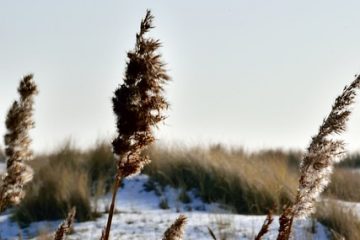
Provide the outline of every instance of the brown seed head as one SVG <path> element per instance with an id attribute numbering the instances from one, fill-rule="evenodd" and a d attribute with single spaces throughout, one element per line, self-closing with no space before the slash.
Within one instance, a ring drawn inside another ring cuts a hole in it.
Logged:
<path id="1" fill-rule="evenodd" d="M 142 150 L 155 140 L 152 130 L 159 122 L 165 119 L 163 111 L 169 106 L 163 95 L 163 85 L 170 79 L 165 70 L 165 65 L 161 60 L 161 55 L 157 53 L 158 49 L 161 45 L 159 41 L 144 36 L 152 27 L 153 17 L 148 10 L 145 17 L 141 22 L 140 31 L 136 36 L 136 42 L 135 49 L 127 53 L 128 60 L 123 84 L 115 91 L 115 95 L 112 100 L 113 104 L 113 110 L 117 118 L 117 123 L 116 123 L 118 135 L 112 142 L 114 153 L 119 156 L 118 170 L 120 175 L 124 177 L 138 173 L 150 160 L 141 154 Z"/>
<path id="2" fill-rule="evenodd" d="M 9 205 L 18 204 L 25 195 L 23 188 L 25 184 L 32 180 L 33 170 L 24 162 L 31 159 L 33 154 L 30 148 L 31 140 L 29 136 L 29 130 L 35 125 L 32 119 L 33 109 L 33 98 L 38 93 L 36 84 L 32 80 L 33 75 L 26 75 L 20 82 L 18 90 L 20 97 L 19 101 L 15 101 L 8 112 L 5 123 L 7 130 L 7 132 L 4 137 L 5 147 L 5 154 L 7 162 L 7 171 L 3 179 L 0 192 L 0 212 L 4 211 Z"/>
<path id="3" fill-rule="evenodd" d="M 184 232 L 184 228 L 187 220 L 186 216 L 182 215 L 180 215 L 172 225 L 166 230 L 162 239 L 163 240 L 182 240 L 183 238 Z"/>
<path id="4" fill-rule="evenodd" d="M 55 240 L 64 240 L 67 234 L 69 234 L 73 223 L 74 223 L 74 221 L 76 213 L 76 209 L 74 206 L 69 212 L 67 217 L 64 221 L 58 228 L 55 234 L 54 239 Z"/>

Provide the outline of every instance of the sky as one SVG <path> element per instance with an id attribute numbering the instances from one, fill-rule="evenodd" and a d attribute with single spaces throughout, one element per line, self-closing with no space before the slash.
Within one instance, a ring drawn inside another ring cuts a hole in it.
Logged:
<path id="1" fill-rule="evenodd" d="M 112 109 L 111 98 L 115 89 L 123 80 L 127 52 L 134 47 L 136 33 L 147 8 L 155 15 L 155 27 L 149 36 L 160 39 L 164 46 L 160 50 L 172 80 L 166 87 L 166 96 L 171 105 L 167 113 L 168 119 L 156 129 L 156 137 L 163 144 L 185 144 L 190 145 L 222 143 L 229 146 L 240 146 L 249 150 L 265 148 L 305 149 L 324 118 L 329 112 L 336 96 L 340 94 L 343 87 L 354 79 L 354 75 L 360 73 L 360 60 L 359 1 L 294 1 L 226 0 L 222 1 L 110 0 L 99 1 L 89 0 L 37 0 L 27 1 L 0 0 L 0 115 L 4 124 L 0 124 L 0 136 L 4 135 L 6 114 L 11 104 L 18 96 L 16 91 L 20 78 L 27 73 L 33 73 L 40 92 L 35 101 L 34 119 L 37 125 L 31 132 L 34 151 L 51 151 L 69 139 L 77 146 L 85 148 L 102 139 L 110 139 L 116 135 L 115 119 Z M 351 151 L 360 151 L 360 104 L 356 103 L 346 133 L 342 135 Z"/>

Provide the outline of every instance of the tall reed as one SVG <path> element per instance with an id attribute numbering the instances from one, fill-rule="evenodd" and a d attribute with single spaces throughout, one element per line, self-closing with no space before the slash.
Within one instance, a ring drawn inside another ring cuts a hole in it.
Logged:
<path id="1" fill-rule="evenodd" d="M 2 212 L 11 205 L 18 205 L 25 195 L 24 185 L 32 180 L 33 174 L 33 170 L 25 162 L 33 158 L 33 154 L 30 148 L 31 140 L 29 136 L 29 130 L 35 125 L 32 119 L 33 111 L 34 96 L 38 93 L 37 87 L 33 80 L 33 75 L 30 74 L 23 77 L 18 88 L 18 92 L 20 95 L 20 99 L 14 102 L 8 112 L 5 124 L 6 124 L 7 132 L 4 137 L 5 147 L 5 155 L 7 163 L 7 169 L 0 188 L 0 212 Z"/>
<path id="2" fill-rule="evenodd" d="M 315 211 L 315 204 L 320 194 L 329 183 L 334 164 L 340 161 L 344 151 L 344 142 L 335 138 L 334 135 L 344 132 L 346 128 L 346 123 L 351 113 L 350 106 L 354 103 L 354 99 L 356 95 L 356 91 L 360 86 L 360 76 L 358 76 L 350 85 L 345 87 L 341 95 L 337 97 L 329 115 L 324 119 L 322 124 L 319 129 L 318 134 L 314 136 L 300 165 L 300 174 L 299 185 L 295 201 L 293 205 L 286 208 L 280 217 L 280 224 L 278 240 L 288 240 L 291 234 L 292 225 L 295 218 L 304 218 Z"/>
<path id="3" fill-rule="evenodd" d="M 165 65 L 161 60 L 161 55 L 157 52 L 161 45 L 160 41 L 145 36 L 153 27 L 153 16 L 149 10 L 147 10 L 145 17 L 141 22 L 140 27 L 140 31 L 136 36 L 136 40 L 135 49 L 127 53 L 128 59 L 127 66 L 125 72 L 124 83 L 115 91 L 115 95 L 112 100 L 113 104 L 113 110 L 117 118 L 117 124 L 116 122 L 118 136 L 112 141 L 113 151 L 117 158 L 117 172 L 115 177 L 112 200 L 109 211 L 108 220 L 102 239 L 108 240 L 115 206 L 116 194 L 122 179 L 131 175 L 138 174 L 146 164 L 150 163 L 149 156 L 142 155 L 142 151 L 155 140 L 151 129 L 164 119 L 163 110 L 167 108 L 168 104 L 163 95 L 164 90 L 163 85 L 170 79 L 165 70 Z"/>

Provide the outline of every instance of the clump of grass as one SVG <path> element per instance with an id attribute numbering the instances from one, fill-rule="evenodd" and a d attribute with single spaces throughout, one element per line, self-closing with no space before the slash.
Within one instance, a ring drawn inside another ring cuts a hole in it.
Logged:
<path id="1" fill-rule="evenodd" d="M 125 72 L 124 83 L 115 91 L 115 95 L 112 100 L 113 104 L 113 109 L 117 119 L 116 123 L 118 135 L 112 142 L 113 150 L 117 157 L 117 171 L 114 183 L 113 195 L 109 211 L 108 220 L 101 239 L 107 240 L 109 237 L 111 224 L 115 206 L 116 194 L 122 179 L 131 175 L 138 174 L 147 163 L 151 162 L 147 156 L 142 154 L 142 151 L 155 140 L 152 129 L 165 118 L 162 111 L 167 108 L 168 104 L 163 95 L 164 90 L 163 85 L 170 79 L 167 73 L 158 50 L 161 44 L 160 41 L 145 36 L 153 27 L 153 16 L 149 10 L 147 10 L 145 17 L 141 22 L 139 32 L 136 36 L 136 42 L 134 50 L 127 52 L 128 60 Z"/>
<path id="2" fill-rule="evenodd" d="M 103 141 L 98 141 L 95 146 L 84 152 L 84 157 L 83 166 L 86 170 L 88 172 L 88 176 L 91 184 L 92 193 L 95 193 L 100 190 L 98 186 L 102 186 L 103 190 L 103 193 L 109 192 L 111 188 L 111 185 L 113 181 L 113 177 L 116 172 L 114 157 L 111 146 L 107 142 Z"/>
<path id="3" fill-rule="evenodd" d="M 5 155 L 3 150 L 0 146 L 0 162 L 5 162 Z"/>
<path id="4" fill-rule="evenodd" d="M 76 206 L 77 210 L 76 217 L 78 221 L 83 221 L 92 219 L 98 215 L 96 208 L 94 213 L 90 206 L 92 196 L 96 198 L 110 190 L 110 186 L 113 179 L 110 174 L 116 172 L 109 167 L 114 166 L 114 158 L 112 154 L 111 147 L 103 141 L 100 141 L 88 150 L 82 151 L 75 148 L 69 141 L 59 148 L 56 152 L 44 155 L 39 155 L 30 163 L 35 172 L 34 181 L 30 183 L 27 189 L 29 193 L 19 207 L 20 208 L 15 210 L 14 218 L 23 226 L 25 226 L 33 221 L 61 219 L 69 211 L 72 206 Z"/>
<path id="5" fill-rule="evenodd" d="M 20 97 L 19 101 L 15 101 L 8 112 L 5 124 L 6 124 L 7 132 L 4 137 L 5 145 L 5 153 L 7 168 L 5 175 L 2 180 L 0 188 L 0 213 L 10 206 L 19 204 L 25 195 L 24 186 L 33 179 L 33 169 L 27 165 L 26 161 L 31 160 L 33 156 L 32 152 L 30 148 L 31 143 L 31 139 L 29 136 L 29 131 L 34 125 L 32 118 L 34 97 L 38 91 L 36 85 L 32 79 L 33 75 L 26 75 L 20 82 L 18 90 Z"/>
<path id="6" fill-rule="evenodd" d="M 288 161 L 289 154 L 279 151 L 263 151 L 251 153 L 247 153 L 235 149 L 231 150 L 227 150 L 221 147 L 207 149 L 203 147 L 187 148 L 175 147 L 171 148 L 167 148 L 160 146 L 154 146 L 149 150 L 149 154 L 152 160 L 152 164 L 147 166 L 144 172 L 150 176 L 150 181 L 154 181 L 164 186 L 168 185 L 186 190 L 195 189 L 198 195 L 206 202 L 220 202 L 229 206 L 239 213 L 261 214 L 266 213 L 268 209 L 274 206 L 280 207 L 284 204 L 293 200 L 295 187 L 297 182 L 297 175 Z"/>
<path id="7" fill-rule="evenodd" d="M 330 184 L 324 193 L 326 196 L 346 201 L 360 202 L 360 191 L 354 189 L 360 189 L 360 173 L 354 169 L 342 168 L 337 167 L 332 175 Z"/>
<path id="8" fill-rule="evenodd" d="M 169 206 L 167 198 L 165 198 L 163 197 L 160 202 L 159 205 L 160 208 L 163 209 L 169 209 Z"/>
<path id="9" fill-rule="evenodd" d="M 183 187 L 178 195 L 178 198 L 177 199 L 183 203 L 186 204 L 188 204 L 192 202 L 191 198 L 188 194 L 184 188 Z"/>
<path id="10" fill-rule="evenodd" d="M 339 239 L 356 240 L 360 239 L 360 221 L 358 216 L 351 211 L 351 209 L 346 209 L 346 207 L 342 206 L 337 203 L 328 202 L 325 204 L 319 204 L 317 207 L 317 211 L 315 216 L 317 220 L 329 229 L 332 235 L 332 239 Z"/>
<path id="11" fill-rule="evenodd" d="M 83 155 L 80 151 L 74 149 L 69 145 L 65 145 L 63 148 L 59 149 L 57 153 L 51 154 L 46 157 L 41 157 L 41 163 L 35 163 L 35 170 L 36 174 L 33 181 L 27 188 L 28 194 L 16 210 L 13 218 L 22 226 L 26 226 L 33 221 L 50 220 L 60 219 L 67 214 L 74 205 L 77 210 L 76 220 L 82 221 L 92 219 L 92 211 L 90 203 L 90 186 L 87 172 L 82 165 L 84 160 Z"/>
<path id="12" fill-rule="evenodd" d="M 360 166 L 360 153 L 356 153 L 352 154 L 349 154 L 345 157 L 343 161 L 342 161 L 336 166 L 343 168 L 359 168 Z"/>

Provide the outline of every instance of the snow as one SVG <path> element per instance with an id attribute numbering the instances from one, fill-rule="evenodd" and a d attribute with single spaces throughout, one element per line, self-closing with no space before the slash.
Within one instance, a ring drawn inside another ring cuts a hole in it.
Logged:
<path id="1" fill-rule="evenodd" d="M 5 173 L 6 169 L 6 163 L 4 162 L 0 162 L 0 174 L 1 174 Z"/>
<path id="2" fill-rule="evenodd" d="M 186 204 L 177 199 L 181 190 L 168 187 L 162 188 L 157 185 L 153 185 L 155 191 L 146 191 L 144 186 L 148 181 L 148 177 L 144 175 L 140 175 L 124 181 L 124 185 L 119 190 L 116 203 L 116 214 L 114 215 L 111 233 L 111 239 L 151 239 L 161 239 L 163 233 L 181 213 L 186 215 L 188 219 L 185 230 L 185 240 L 192 240 L 211 239 L 208 230 L 209 226 L 219 239 L 226 236 L 226 239 L 253 239 L 262 226 L 265 216 L 256 216 L 232 214 L 231 212 L 218 204 L 205 204 L 198 198 L 194 192 L 186 192 L 192 201 Z M 32 223 L 28 228 L 20 230 L 16 223 L 11 222 L 9 213 L 0 216 L 0 239 L 18 239 L 20 232 L 23 239 L 35 238 L 40 233 L 52 233 L 63 220 L 48 222 L 40 222 Z M 105 213 L 94 221 L 75 223 L 74 228 L 74 233 L 68 236 L 68 239 L 99 239 L 103 228 L 107 220 L 107 214 Z M 294 227 L 294 239 L 328 239 L 328 234 L 326 229 L 319 223 L 309 220 L 303 220 L 301 221 L 296 221 Z M 104 212 L 110 201 L 111 196 L 109 194 L 93 202 L 93 207 Z M 276 218 L 271 226 L 270 231 L 263 239 L 276 239 L 278 224 L 278 217 L 274 217 Z M 159 207 L 161 202 L 167 202 L 169 209 L 163 209 Z"/>

